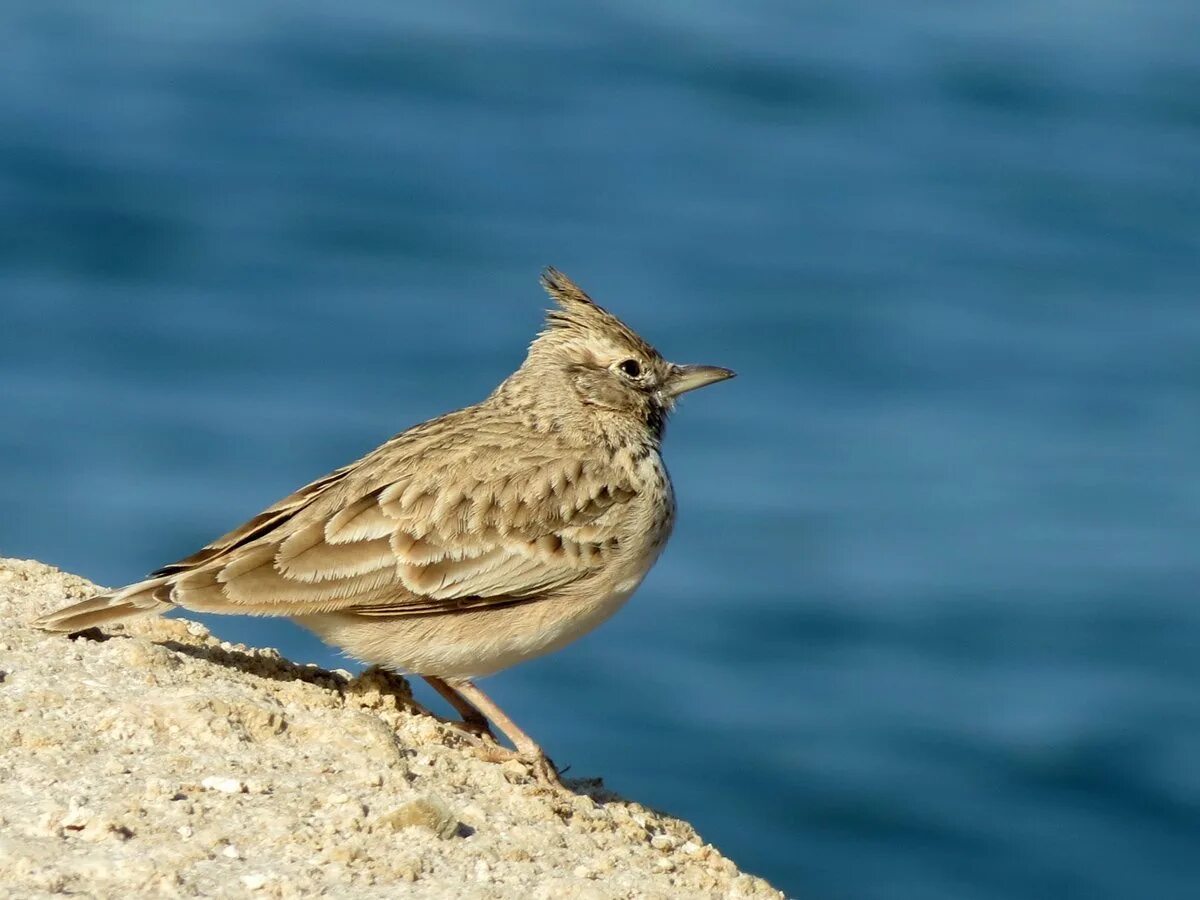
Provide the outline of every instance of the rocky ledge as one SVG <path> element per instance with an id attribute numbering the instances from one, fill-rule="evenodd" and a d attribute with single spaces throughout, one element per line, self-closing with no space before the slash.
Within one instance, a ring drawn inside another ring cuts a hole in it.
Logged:
<path id="1" fill-rule="evenodd" d="M 290 663 L 275 651 L 219 642 L 201 624 L 183 619 L 150 619 L 69 639 L 29 628 L 35 616 L 96 592 L 97 586 L 39 562 L 0 560 L 0 897 L 34 898 L 60 894 L 93 897 L 352 897 L 553 898 L 780 897 L 765 881 L 743 874 L 686 823 L 610 794 L 595 782 L 568 782 L 575 794 L 563 795 L 540 786 L 515 762 L 499 765 L 478 759 L 467 738 L 414 704 L 403 679 L 372 671 L 359 676 Z"/>

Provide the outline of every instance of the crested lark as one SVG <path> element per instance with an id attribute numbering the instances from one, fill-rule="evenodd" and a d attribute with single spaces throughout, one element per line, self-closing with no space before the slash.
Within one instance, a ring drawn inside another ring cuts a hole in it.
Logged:
<path id="1" fill-rule="evenodd" d="M 360 459 L 300 489 L 192 555 L 154 572 L 148 579 L 59 610 L 36 621 L 40 628 L 69 633 L 135 615 L 161 613 L 176 606 L 203 612 L 289 617 L 361 661 L 424 677 L 463 716 L 466 727 L 489 735 L 490 718 L 542 777 L 557 783 L 557 775 L 541 749 L 474 684 L 474 679 L 559 648 L 605 621 L 630 597 L 661 552 L 672 529 L 676 503 L 660 451 L 665 422 L 679 394 L 734 376 L 727 368 L 674 365 L 561 273 L 547 268 L 541 282 L 556 303 L 522 366 L 481 403 L 414 426 Z"/>

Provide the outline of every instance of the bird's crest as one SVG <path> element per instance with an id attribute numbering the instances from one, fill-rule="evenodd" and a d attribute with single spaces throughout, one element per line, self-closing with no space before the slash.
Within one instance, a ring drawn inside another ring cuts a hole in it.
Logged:
<path id="1" fill-rule="evenodd" d="M 565 274 L 553 267 L 548 267 L 543 270 L 540 280 L 542 285 L 559 308 L 548 310 L 546 328 L 542 334 L 548 336 L 558 332 L 591 333 L 603 335 L 628 342 L 631 346 L 649 355 L 657 355 L 655 350 L 643 339 L 616 317 L 598 304 Z"/>

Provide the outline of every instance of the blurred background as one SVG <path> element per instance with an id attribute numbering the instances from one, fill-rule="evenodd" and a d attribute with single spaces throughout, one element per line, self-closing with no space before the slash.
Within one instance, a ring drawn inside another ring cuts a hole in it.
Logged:
<path id="1" fill-rule="evenodd" d="M 0 84 L 0 548 L 118 586 L 187 553 L 276 499 L 422 419 L 480 399 L 521 360 L 546 303 L 535 281 L 543 264 L 560 266 L 673 358 L 732 366 L 741 378 L 686 400 L 667 437 L 681 516 L 671 547 L 633 602 L 607 626 L 561 653 L 495 677 L 491 693 L 575 775 L 602 775 L 615 790 L 684 817 L 743 866 L 800 898 L 1193 898 L 1200 883 L 1200 607 L 1196 602 L 1200 524 L 1200 8 L 1192 0 L 988 3 L 610 2 L 587 9 L 545 2 L 117 3 L 17 0 L 7 4 Z M 209 619 L 218 634 L 333 667 L 350 664 L 299 630 L 270 620 Z"/>

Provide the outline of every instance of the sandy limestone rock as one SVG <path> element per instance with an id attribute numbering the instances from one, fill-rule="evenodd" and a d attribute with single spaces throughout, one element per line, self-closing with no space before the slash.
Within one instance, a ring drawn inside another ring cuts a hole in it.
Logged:
<path id="1" fill-rule="evenodd" d="M 290 663 L 274 651 L 218 642 L 198 623 L 177 619 L 149 619 L 75 639 L 38 632 L 26 624 L 38 615 L 98 590 L 88 581 L 34 561 L 0 560 L 0 898 L 79 897 L 271 897 L 622 898 L 781 897 L 765 882 L 739 872 L 687 824 L 611 795 L 595 784 L 575 783 L 576 797 L 554 795 L 531 781 L 518 764 L 497 765 L 477 759 L 467 739 L 413 705 L 404 680 L 372 671 L 358 677 Z"/>

